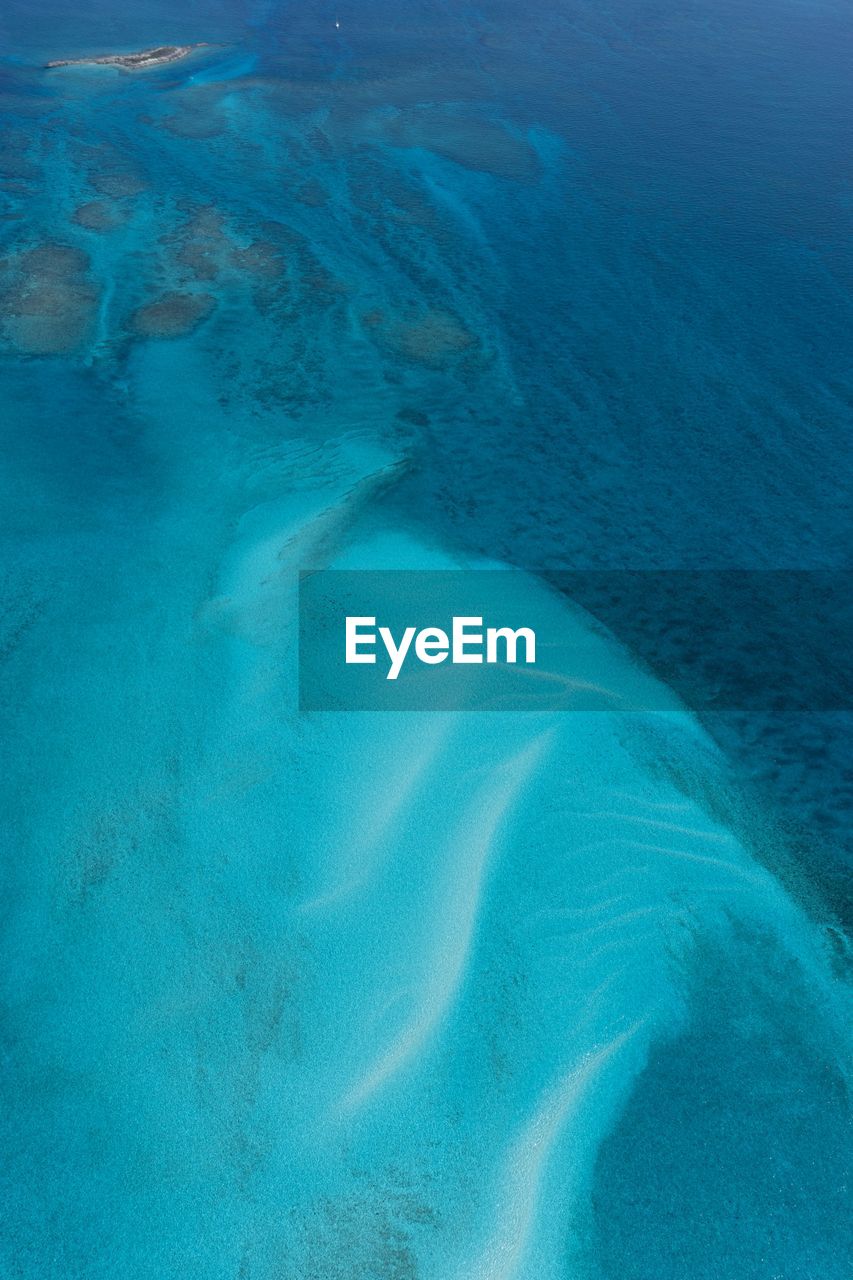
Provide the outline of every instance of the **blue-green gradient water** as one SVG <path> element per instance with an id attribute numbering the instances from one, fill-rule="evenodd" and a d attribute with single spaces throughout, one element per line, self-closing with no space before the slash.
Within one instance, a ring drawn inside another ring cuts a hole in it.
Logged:
<path id="1" fill-rule="evenodd" d="M 851 362 L 851 29 L 845 4 L 781 0 L 423 3 L 6 0 L 0 22 L 0 396 L 0 679 L 3 843 L 0 943 L 0 1276 L 44 1280 L 841 1280 L 849 1257 L 850 1054 L 844 910 L 849 897 L 849 711 L 702 713 L 659 690 L 656 714 L 297 713 L 296 582 L 299 569 L 522 567 L 538 603 L 558 569 L 833 570 L 849 566 Z M 555 593 L 546 603 L 599 649 L 608 689 L 654 680 L 630 642 L 638 621 L 607 605 L 613 641 Z M 97 67 L 44 71 L 46 60 L 202 40 L 212 46 L 181 62 L 135 75 Z"/>

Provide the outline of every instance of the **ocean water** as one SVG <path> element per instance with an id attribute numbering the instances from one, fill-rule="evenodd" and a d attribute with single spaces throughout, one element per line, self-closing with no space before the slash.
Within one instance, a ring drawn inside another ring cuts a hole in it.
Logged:
<path id="1" fill-rule="evenodd" d="M 0 22 L 0 388 L 2 812 L 0 1274 L 34 1280 L 614 1280 L 841 1280 L 850 1254 L 849 705 L 744 698 L 691 705 L 666 687 L 669 668 L 705 631 L 680 638 L 605 574 L 823 573 L 849 569 L 851 358 L 851 29 L 842 3 L 533 4 L 127 3 L 7 0 Z M 530 598 L 597 649 L 608 690 L 653 686 L 655 714 L 298 713 L 296 584 L 300 569 L 476 568 L 497 563 L 523 570 Z M 45 72 L 45 61 L 170 42 L 208 42 L 188 60 L 134 75 L 92 66 Z M 766 665 L 743 606 L 741 666 L 760 688 Z"/>

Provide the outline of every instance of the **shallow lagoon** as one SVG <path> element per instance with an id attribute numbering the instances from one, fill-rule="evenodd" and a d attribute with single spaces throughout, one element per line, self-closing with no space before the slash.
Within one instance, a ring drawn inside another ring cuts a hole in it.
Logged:
<path id="1" fill-rule="evenodd" d="M 542 593 L 541 572 L 566 567 L 837 567 L 844 562 L 849 239 L 839 155 L 850 117 L 841 74 L 840 8 L 780 16 L 696 7 L 673 17 L 611 9 L 448 11 L 207 6 L 192 16 L 149 4 L 112 16 L 111 45 L 223 40 L 208 62 L 131 76 L 103 68 L 41 73 L 47 58 L 101 51 L 105 14 L 11 5 L 5 15 L 4 110 L 10 118 L 3 232 L 2 700 L 9 759 L 1 783 L 10 855 L 4 862 L 4 1267 L 22 1276 L 436 1277 L 745 1277 L 843 1274 L 846 1041 L 836 898 L 842 872 L 840 767 L 848 716 L 788 715 L 764 743 L 768 716 L 740 715 L 725 755 L 685 706 L 651 717 L 297 715 L 294 645 L 296 572 L 307 567 L 476 567 L 485 554 L 531 570 L 530 592 Z M 618 645 L 606 652 L 612 682 L 637 680 L 636 660 Z"/>

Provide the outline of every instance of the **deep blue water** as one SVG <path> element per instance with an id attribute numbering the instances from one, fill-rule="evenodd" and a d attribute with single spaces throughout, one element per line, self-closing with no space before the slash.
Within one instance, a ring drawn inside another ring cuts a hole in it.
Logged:
<path id="1" fill-rule="evenodd" d="M 698 661 L 695 703 L 655 715 L 297 714 L 295 577 L 301 568 L 477 567 L 484 558 L 527 570 L 532 601 L 554 583 L 604 621 L 622 647 L 594 632 L 608 688 L 670 677 L 718 623 L 708 571 L 848 570 L 853 356 L 850 21 L 844 4 L 484 4 L 87 3 L 7 0 L 0 22 L 0 394 L 0 685 L 4 853 L 0 961 L 2 1123 L 0 1273 L 30 1280 L 187 1276 L 247 1280 L 833 1280 L 847 1274 L 849 1129 L 850 708 L 846 701 L 755 698 L 779 676 L 743 603 L 725 632 L 743 680 L 719 710 Z M 160 70 L 42 69 L 47 60 L 165 43 L 207 41 L 211 48 Z M 685 632 L 676 598 L 650 610 L 600 570 L 657 575 L 675 569 L 705 583 Z M 557 594 L 545 602 L 584 637 L 588 620 Z M 831 666 L 806 616 L 796 642 Z M 559 571 L 588 571 L 572 590 Z"/>

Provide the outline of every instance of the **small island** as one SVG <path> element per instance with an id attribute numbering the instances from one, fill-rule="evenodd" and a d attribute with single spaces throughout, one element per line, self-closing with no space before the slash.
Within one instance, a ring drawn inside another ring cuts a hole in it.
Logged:
<path id="1" fill-rule="evenodd" d="M 209 46 L 204 42 L 180 46 L 162 46 L 126 54 L 112 54 L 100 56 L 49 61 L 46 65 L 47 69 L 72 66 L 103 65 L 114 66 L 128 70 L 136 70 L 169 63 L 184 58 L 197 49 Z"/>

